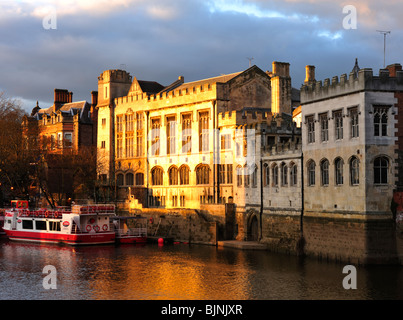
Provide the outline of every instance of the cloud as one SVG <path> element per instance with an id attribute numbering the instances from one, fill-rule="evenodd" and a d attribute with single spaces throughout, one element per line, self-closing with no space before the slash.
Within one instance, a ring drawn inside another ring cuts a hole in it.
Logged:
<path id="1" fill-rule="evenodd" d="M 403 25 L 399 15 L 403 7 L 398 1 L 381 2 L 357 0 L 353 3 L 357 7 L 358 25 L 357 30 L 344 30 L 342 24 L 344 16 L 342 9 L 348 1 L 290 0 L 245 0 L 241 1 L 215 0 L 138 0 L 42 1 L 0 1 L 0 67 L 3 75 L 0 79 L 0 89 L 5 90 L 8 96 L 20 97 L 32 109 L 30 102 L 39 100 L 40 105 L 52 103 L 54 88 L 63 88 L 73 91 L 74 100 L 90 100 L 90 91 L 97 89 L 97 78 L 105 69 L 124 68 L 139 79 L 157 81 L 166 85 L 176 80 L 179 75 L 183 75 L 186 82 L 247 69 L 249 65 L 248 57 L 254 57 L 253 63 L 265 70 L 270 70 L 272 61 L 276 60 L 290 62 L 293 86 L 298 88 L 304 79 L 305 65 L 312 64 L 317 66 L 317 78 L 321 79 L 350 72 L 357 56 L 361 67 L 372 67 L 375 71 L 383 65 L 383 37 L 375 30 L 388 28 L 393 31 L 388 37 L 387 62 L 399 62 L 402 48 L 399 39 Z M 49 13 L 48 8 L 56 8 L 57 29 L 45 30 L 41 21 Z"/>

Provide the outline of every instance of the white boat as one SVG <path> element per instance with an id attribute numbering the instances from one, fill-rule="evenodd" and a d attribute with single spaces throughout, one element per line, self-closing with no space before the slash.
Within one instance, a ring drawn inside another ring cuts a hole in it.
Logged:
<path id="1" fill-rule="evenodd" d="M 111 218 L 115 216 L 115 209 L 114 205 L 98 205 L 75 205 L 68 209 L 63 208 L 31 210 L 24 208 L 14 207 L 5 211 L 4 231 L 10 240 L 55 243 L 63 243 L 71 245 L 86 245 L 115 243 L 115 232 Z"/>

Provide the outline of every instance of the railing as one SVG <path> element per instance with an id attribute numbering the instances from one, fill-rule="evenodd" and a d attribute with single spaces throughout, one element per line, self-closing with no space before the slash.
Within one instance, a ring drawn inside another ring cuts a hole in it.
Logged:
<path id="1" fill-rule="evenodd" d="M 120 236 L 124 237 L 127 236 L 133 236 L 140 237 L 147 236 L 147 228 L 133 228 L 129 229 L 116 229 L 116 233 Z"/>

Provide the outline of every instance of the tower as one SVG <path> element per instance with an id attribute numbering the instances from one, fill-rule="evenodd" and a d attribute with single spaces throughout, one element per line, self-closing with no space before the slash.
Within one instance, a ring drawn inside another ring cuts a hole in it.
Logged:
<path id="1" fill-rule="evenodd" d="M 114 121 L 115 116 L 114 112 L 115 108 L 114 98 L 121 97 L 127 95 L 132 82 L 132 77 L 127 71 L 116 69 L 114 70 L 105 70 L 98 78 L 98 92 L 97 103 L 98 119 L 97 132 L 98 136 L 97 141 L 97 165 L 98 177 L 104 185 L 113 185 L 114 179 L 114 169 L 115 143 L 114 132 L 115 134 Z"/>

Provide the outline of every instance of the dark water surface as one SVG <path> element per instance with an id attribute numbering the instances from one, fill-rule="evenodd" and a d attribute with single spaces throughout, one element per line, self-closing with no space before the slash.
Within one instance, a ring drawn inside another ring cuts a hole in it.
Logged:
<path id="1" fill-rule="evenodd" d="M 292 256 L 259 251 L 245 251 L 228 248 L 218 248 L 210 246 L 181 244 L 160 246 L 153 244 L 142 246 L 125 245 L 119 246 L 75 247 L 19 243 L 0 240 L 0 299 L 50 300 L 158 300 L 194 299 L 201 300 L 222 300 L 315 299 L 403 299 L 403 266 L 373 266 L 369 267 L 357 266 L 357 290 L 343 288 L 343 264 L 306 259 L 302 260 Z M 47 274 L 43 274 L 43 268 L 48 265 L 55 266 L 57 273 L 57 289 L 44 289 L 43 281 Z"/>

